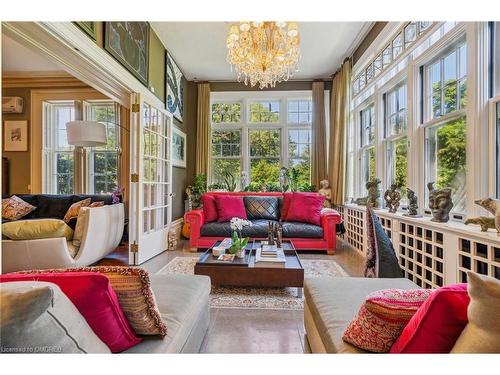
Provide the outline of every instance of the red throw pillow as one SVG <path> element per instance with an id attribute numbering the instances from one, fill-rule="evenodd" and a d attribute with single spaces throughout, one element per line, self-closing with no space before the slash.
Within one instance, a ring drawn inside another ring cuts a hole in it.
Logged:
<path id="1" fill-rule="evenodd" d="M 67 272 L 63 273 L 45 273 L 33 275 L 27 274 L 8 274 L 0 276 L 0 282 L 27 281 L 44 281 L 53 283 L 59 286 L 62 291 L 69 298 L 85 319 L 94 332 L 109 348 L 114 353 L 121 352 L 141 342 L 140 338 L 135 335 L 119 305 L 117 297 L 107 277 L 99 273 L 87 272 Z"/>
<path id="2" fill-rule="evenodd" d="M 281 220 L 283 221 L 287 221 L 287 218 L 291 202 L 293 197 L 293 193 L 291 192 L 287 192 L 283 193 L 283 202 L 281 210 Z"/>
<path id="3" fill-rule="evenodd" d="M 293 193 L 293 197 L 286 217 L 286 221 L 291 221 L 308 223 L 320 226 L 321 224 L 321 212 L 325 198 L 324 196 L 316 193 Z"/>
<path id="4" fill-rule="evenodd" d="M 408 323 L 400 336 L 391 348 L 390 353 L 417 353 L 424 354 L 449 353 L 468 322 L 467 315 L 467 310 L 470 299 L 467 292 L 467 284 L 456 284 L 443 287 L 435 290 L 419 309 Z"/>
<path id="5" fill-rule="evenodd" d="M 241 196 L 219 195 L 215 195 L 215 201 L 217 209 L 218 218 L 217 221 L 220 222 L 228 222 L 234 217 L 236 217 L 247 220 L 247 217 L 243 199 Z"/>
<path id="6" fill-rule="evenodd" d="M 215 197 L 212 195 L 203 194 L 205 195 L 202 195 L 202 200 L 204 216 L 204 223 L 208 223 L 217 221 L 218 217 L 217 209 L 215 201 Z"/>

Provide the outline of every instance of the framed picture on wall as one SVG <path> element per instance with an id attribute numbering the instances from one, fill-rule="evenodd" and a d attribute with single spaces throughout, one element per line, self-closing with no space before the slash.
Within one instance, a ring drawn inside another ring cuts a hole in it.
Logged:
<path id="1" fill-rule="evenodd" d="M 148 85 L 149 40 L 150 26 L 148 22 L 105 22 L 105 49 L 119 62 L 142 83 L 146 86 Z"/>
<path id="2" fill-rule="evenodd" d="M 4 141 L 4 151 L 28 151 L 28 120 L 23 120 L 21 121 L 4 121 L 4 135 L 3 133 Z"/>
<path id="3" fill-rule="evenodd" d="M 166 108 L 178 121 L 183 122 L 183 75 L 181 71 L 173 59 L 171 55 L 167 51 L 166 62 L 166 79 L 167 85 Z"/>
<path id="4" fill-rule="evenodd" d="M 186 168 L 186 133 L 174 126 L 172 129 L 172 165 L 179 167 Z"/>
<path id="5" fill-rule="evenodd" d="M 97 41 L 97 23 L 92 21 L 75 21 L 74 23 L 92 39 L 92 40 Z"/>

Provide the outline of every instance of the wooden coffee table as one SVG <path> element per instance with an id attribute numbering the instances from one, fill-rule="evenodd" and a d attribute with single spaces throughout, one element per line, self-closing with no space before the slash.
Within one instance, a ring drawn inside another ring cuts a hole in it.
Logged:
<path id="1" fill-rule="evenodd" d="M 235 258 L 233 262 L 222 262 L 212 255 L 211 249 L 208 249 L 199 259 L 195 266 L 194 273 L 198 275 L 205 275 L 210 277 L 213 285 L 220 286 L 268 287 L 297 287 L 297 297 L 301 298 L 304 278 L 304 269 L 291 241 L 283 241 L 283 246 L 286 259 L 285 267 L 275 267 L 255 266 L 255 259 L 256 249 L 260 247 L 261 241 L 255 240 L 247 245 L 245 258 Z M 216 246 L 222 241 L 218 241 L 213 245 Z"/>

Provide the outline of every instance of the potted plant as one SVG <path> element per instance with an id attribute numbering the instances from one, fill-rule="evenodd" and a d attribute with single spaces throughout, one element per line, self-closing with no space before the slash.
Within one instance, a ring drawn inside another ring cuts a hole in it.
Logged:
<path id="1" fill-rule="evenodd" d="M 228 251 L 232 254 L 235 254 L 239 258 L 244 258 L 245 254 L 245 248 L 248 243 L 249 239 L 248 237 L 242 239 L 242 230 L 244 227 L 251 226 L 252 222 L 237 217 L 233 217 L 230 222 L 230 226 L 233 231 L 232 236 L 232 244 Z"/>

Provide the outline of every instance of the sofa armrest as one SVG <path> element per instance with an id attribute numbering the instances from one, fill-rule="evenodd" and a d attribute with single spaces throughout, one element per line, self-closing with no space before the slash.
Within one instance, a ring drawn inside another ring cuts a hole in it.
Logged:
<path id="1" fill-rule="evenodd" d="M 336 225 L 342 222 L 342 219 L 340 215 L 336 210 L 330 209 L 324 209 L 321 214 L 321 225 L 323 229 L 323 237 L 325 241 L 327 241 L 328 252 L 334 252 L 336 245 Z"/>
<path id="2" fill-rule="evenodd" d="M 185 223 L 189 224 L 190 228 L 190 247 L 194 247 L 201 235 L 201 228 L 204 222 L 204 214 L 203 210 L 191 210 L 184 215 L 184 219 Z"/>

